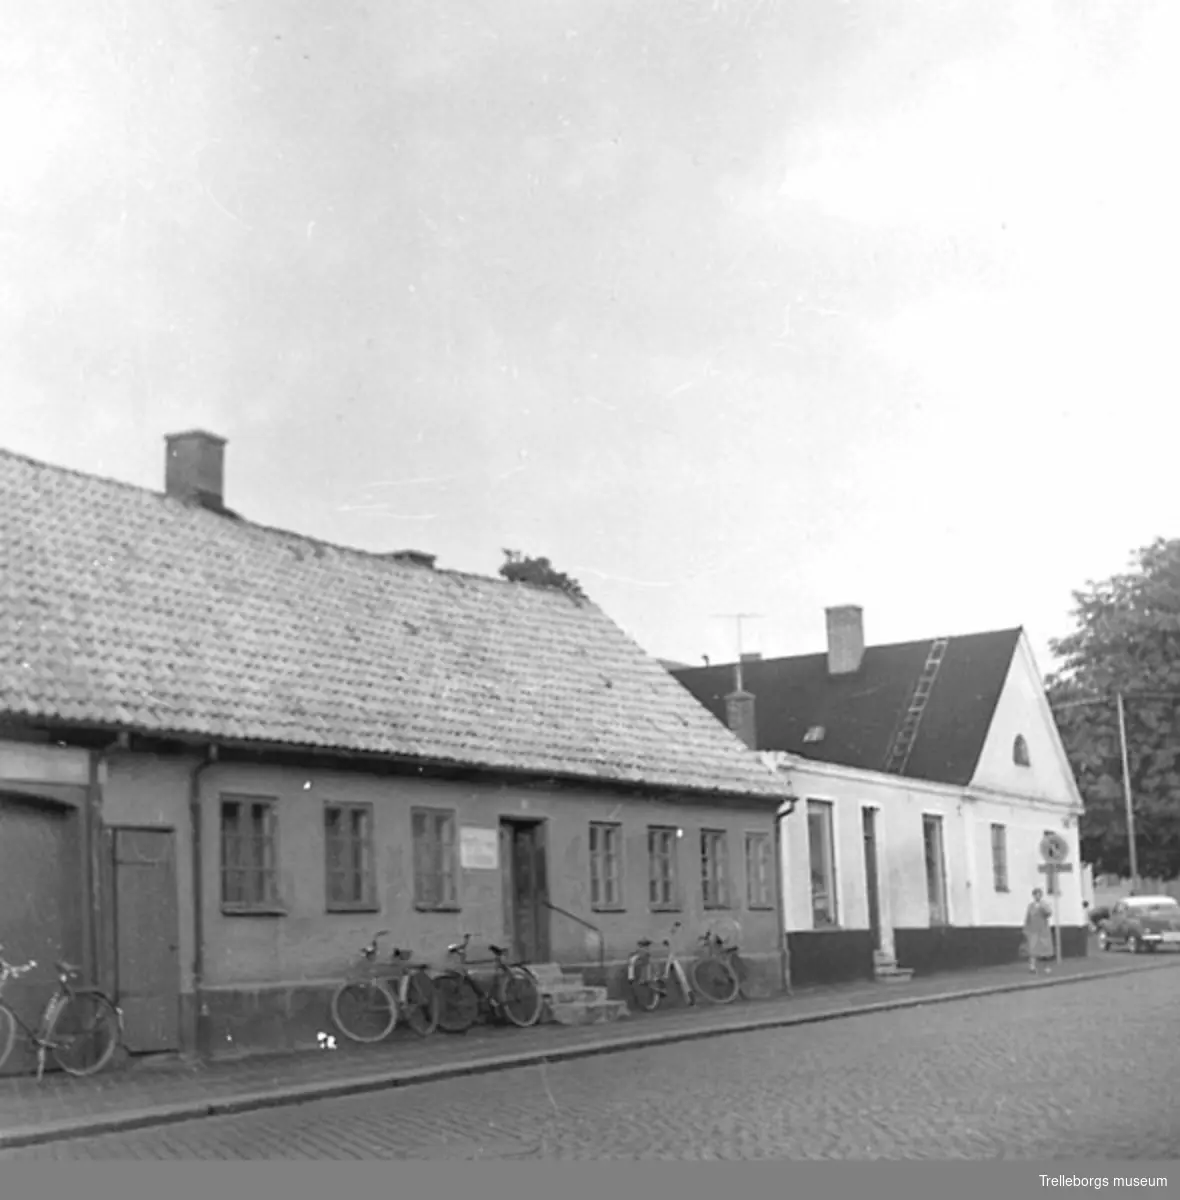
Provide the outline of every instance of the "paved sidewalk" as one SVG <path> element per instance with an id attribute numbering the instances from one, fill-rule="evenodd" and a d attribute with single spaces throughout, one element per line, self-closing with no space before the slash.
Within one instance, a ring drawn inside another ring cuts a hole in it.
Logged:
<path id="1" fill-rule="evenodd" d="M 807 991 L 763 1001 L 635 1015 L 613 1024 L 578 1027 L 547 1025 L 528 1030 L 479 1027 L 460 1037 L 440 1033 L 425 1040 L 398 1031 L 382 1045 L 366 1047 L 337 1042 L 338 1049 L 229 1062 L 134 1065 L 82 1081 L 52 1074 L 39 1083 L 31 1077 L 0 1080 L 0 1148 L 129 1129 L 419 1083 L 434 1080 L 755 1029 L 780 1027 L 991 994 L 1077 983 L 1090 979 L 1180 967 L 1180 954 L 1142 959 L 1120 954 L 1066 960 L 1049 976 L 1031 978 L 1021 964 L 936 975 L 898 985 L 867 983 Z"/>

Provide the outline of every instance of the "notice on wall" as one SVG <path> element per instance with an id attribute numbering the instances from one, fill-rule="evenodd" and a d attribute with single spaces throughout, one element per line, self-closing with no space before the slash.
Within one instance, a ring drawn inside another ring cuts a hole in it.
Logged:
<path id="1" fill-rule="evenodd" d="M 498 830 L 477 827 L 462 827 L 460 831 L 460 853 L 462 869 L 491 870 L 499 869 Z"/>

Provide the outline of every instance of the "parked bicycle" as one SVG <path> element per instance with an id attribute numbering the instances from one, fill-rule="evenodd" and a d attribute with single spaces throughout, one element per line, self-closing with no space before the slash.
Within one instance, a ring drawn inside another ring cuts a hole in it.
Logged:
<path id="1" fill-rule="evenodd" d="M 739 955 L 738 944 L 727 941 L 721 934 L 711 931 L 705 933 L 700 939 L 703 950 L 702 955 L 694 961 L 690 969 L 690 978 L 695 989 L 704 997 L 713 1003 L 722 1005 L 731 1003 L 740 995 L 748 999 L 747 982 L 748 975 Z"/>
<path id="2" fill-rule="evenodd" d="M 49 1052 L 60 1069 L 73 1076 L 82 1077 L 96 1074 L 109 1064 L 122 1040 L 123 1020 L 121 1011 L 107 995 L 97 988 L 75 986 L 73 980 L 81 974 L 81 967 L 65 962 L 56 962 L 57 984 L 35 1028 L 26 1024 L 6 1002 L 0 999 L 0 1070 L 4 1066 L 14 1047 L 18 1026 L 37 1056 L 37 1078 L 41 1081 Z M 0 946 L 0 994 L 9 981 L 31 972 L 38 965 L 34 960 L 18 966 L 5 960 Z"/>
<path id="3" fill-rule="evenodd" d="M 331 1002 L 331 1015 L 337 1028 L 343 1036 L 356 1043 L 373 1044 L 386 1039 L 402 1019 L 420 1037 L 430 1036 L 438 1026 L 439 998 L 429 971 L 425 965 L 412 962 L 409 950 L 392 949 L 388 967 L 377 962 L 379 940 L 389 935 L 389 930 L 378 931 L 369 944 L 360 950 L 360 958 L 347 979 L 336 991 Z"/>
<path id="4" fill-rule="evenodd" d="M 637 1007 L 645 1011 L 654 1011 L 669 993 L 672 978 L 678 984 L 685 1003 L 690 1006 L 695 1005 L 696 996 L 685 969 L 672 947 L 672 938 L 682 925 L 678 920 L 672 926 L 667 937 L 661 940 L 666 953 L 660 961 L 653 960 L 651 939 L 639 939 L 637 948 L 629 957 L 627 965 L 627 977 L 630 993 Z"/>
<path id="5" fill-rule="evenodd" d="M 506 962 L 508 951 L 498 946 L 488 945 L 493 957 L 493 977 L 490 984 L 483 983 L 469 971 L 467 954 L 472 935 L 467 932 L 460 942 L 448 947 L 448 953 L 457 963 L 456 968 L 439 973 L 433 981 L 440 998 L 439 1026 L 444 1032 L 463 1033 L 472 1027 L 483 1012 L 495 1019 L 503 1019 L 520 1028 L 531 1027 L 539 1021 L 543 1006 L 543 998 L 538 980 L 523 962 Z"/>

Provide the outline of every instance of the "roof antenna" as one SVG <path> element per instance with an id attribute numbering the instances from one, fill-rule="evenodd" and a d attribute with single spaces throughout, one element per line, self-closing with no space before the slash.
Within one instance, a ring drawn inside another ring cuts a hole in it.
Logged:
<path id="1" fill-rule="evenodd" d="M 734 668 L 735 688 L 737 692 L 743 692 L 742 657 L 742 643 L 743 621 L 764 619 L 761 614 L 740 612 L 728 614 L 714 614 L 714 619 L 730 620 L 734 621 L 736 629 L 737 657 Z"/>

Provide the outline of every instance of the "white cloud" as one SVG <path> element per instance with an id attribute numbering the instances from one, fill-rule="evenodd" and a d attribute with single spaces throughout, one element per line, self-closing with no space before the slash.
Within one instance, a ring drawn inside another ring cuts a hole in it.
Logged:
<path id="1" fill-rule="evenodd" d="M 946 67 L 906 103 L 872 120 L 839 125 L 820 132 L 784 175 L 774 192 L 780 214 L 802 203 L 868 227 L 921 226 L 931 231 L 1011 224 L 1013 235 L 1034 238 L 1062 225 L 1076 234 L 1140 213 L 1131 202 L 1143 199 L 1155 216 L 1164 214 L 1161 192 L 1175 200 L 1178 180 L 1167 149 L 1173 138 L 1172 114 L 1180 108 L 1180 78 L 1165 48 L 1175 45 L 1180 31 L 1180 11 L 1162 7 L 1145 18 L 1135 50 L 1121 70 L 1097 71 L 1093 44 L 1081 39 L 1070 15 L 1056 20 L 1043 0 L 1030 0 L 1018 8 L 1018 34 L 1002 48 L 975 60 Z"/>

